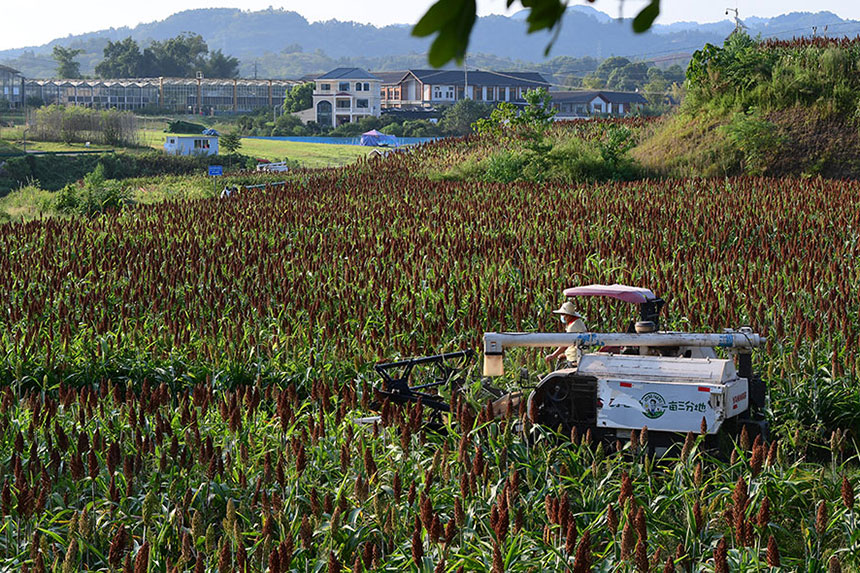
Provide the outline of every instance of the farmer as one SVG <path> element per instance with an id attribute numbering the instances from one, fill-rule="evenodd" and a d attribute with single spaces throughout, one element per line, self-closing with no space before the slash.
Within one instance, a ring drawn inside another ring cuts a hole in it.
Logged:
<path id="1" fill-rule="evenodd" d="M 559 309 L 552 311 L 555 314 L 560 316 L 560 320 L 565 332 L 570 333 L 587 332 L 587 327 L 583 320 L 584 318 L 575 308 L 572 302 L 568 301 L 561 305 Z M 550 365 L 564 354 L 567 364 L 562 364 L 561 367 L 565 367 L 574 365 L 578 363 L 578 347 L 574 346 L 560 346 L 553 353 L 546 356 L 545 359 Z"/>

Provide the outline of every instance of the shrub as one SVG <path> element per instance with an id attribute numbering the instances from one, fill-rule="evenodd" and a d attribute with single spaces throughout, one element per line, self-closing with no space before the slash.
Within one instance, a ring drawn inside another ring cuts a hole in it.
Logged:
<path id="1" fill-rule="evenodd" d="M 527 162 L 527 158 L 521 153 L 516 153 L 505 150 L 488 157 L 483 163 L 483 171 L 482 178 L 487 181 L 507 183 L 515 181 L 523 176 L 523 169 Z"/>
<path id="2" fill-rule="evenodd" d="M 442 132 L 438 124 L 439 123 L 433 123 L 425 119 L 418 120 L 405 120 L 402 125 L 403 128 L 402 137 L 434 137 L 441 136 Z"/>
<path id="3" fill-rule="evenodd" d="M 52 105 L 36 110 L 34 123 L 31 134 L 34 139 L 48 141 L 79 142 L 90 141 L 110 145 L 134 146 L 138 144 L 138 135 L 137 120 L 133 113 L 114 110 L 99 111 L 76 106 L 70 107 Z"/>
<path id="4" fill-rule="evenodd" d="M 80 214 L 89 216 L 122 208 L 130 199 L 130 193 L 116 181 L 106 179 L 104 165 L 98 164 L 94 170 L 85 176 L 81 187 L 74 185 L 66 185 L 57 195 L 54 206 L 58 212 L 66 214 Z"/>
<path id="5" fill-rule="evenodd" d="M 480 119 L 489 117 L 494 107 L 488 104 L 469 99 L 463 99 L 446 109 L 440 122 L 440 127 L 444 133 L 452 135 L 464 135 L 473 132 L 473 125 Z"/>
<path id="6" fill-rule="evenodd" d="M 738 152 L 742 154 L 744 169 L 749 175 L 760 175 L 766 171 L 770 155 L 779 145 L 782 139 L 778 133 L 776 125 L 762 118 L 758 110 L 753 109 L 746 113 L 735 113 L 729 124 L 723 127 L 726 136 Z"/>
<path id="7" fill-rule="evenodd" d="M 404 137 L 404 125 L 400 123 L 392 123 L 385 126 L 379 130 L 382 133 L 399 137 Z"/>
<path id="8" fill-rule="evenodd" d="M 196 123 L 179 120 L 169 121 L 166 133 L 197 134 L 202 133 L 206 128 L 204 125 Z"/>
<path id="9" fill-rule="evenodd" d="M 551 166 L 550 178 L 571 182 L 603 180 L 612 178 L 606 162 L 594 146 L 582 140 L 573 139 L 555 147 L 549 154 L 549 159 Z"/>
<path id="10" fill-rule="evenodd" d="M 78 212 L 80 205 L 80 199 L 78 195 L 77 186 L 73 184 L 64 186 L 64 188 L 57 192 L 54 207 L 56 211 L 65 214 L 73 214 Z"/>
<path id="11" fill-rule="evenodd" d="M 295 135 L 296 130 L 299 129 L 303 131 L 303 123 L 299 118 L 291 114 L 284 114 L 277 119 L 273 128 L 271 131 L 271 136 L 286 136 Z"/>
<path id="12" fill-rule="evenodd" d="M 220 137 L 220 146 L 229 154 L 235 154 L 242 145 L 240 134 L 236 130 L 230 133 L 224 134 Z"/>

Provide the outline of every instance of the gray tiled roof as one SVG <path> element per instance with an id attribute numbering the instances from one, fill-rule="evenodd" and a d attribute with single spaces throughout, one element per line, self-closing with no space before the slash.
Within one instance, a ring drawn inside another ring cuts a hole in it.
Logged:
<path id="1" fill-rule="evenodd" d="M 638 103 L 647 103 L 647 101 L 641 94 L 633 92 L 619 92 L 600 90 L 577 90 L 573 91 L 554 91 L 550 92 L 553 103 L 587 103 L 599 96 L 609 103 L 623 104 Z"/>
<path id="2" fill-rule="evenodd" d="M 373 72 L 386 84 L 394 84 L 398 83 L 411 73 L 421 82 L 426 84 L 463 86 L 466 82 L 466 73 L 462 70 L 411 69 L 399 71 Z M 531 87 L 540 85 L 549 87 L 549 83 L 538 72 L 503 72 L 481 71 L 468 71 L 468 84 L 475 85 L 526 86 Z"/>
<path id="3" fill-rule="evenodd" d="M 383 71 L 381 72 L 372 72 L 373 75 L 381 79 L 383 84 L 397 84 L 407 76 L 409 72 L 407 71 Z"/>
<path id="4" fill-rule="evenodd" d="M 380 78 L 360 68 L 347 68 L 337 68 L 317 77 L 316 80 L 327 80 L 350 79 L 366 79 L 379 80 Z"/>
<path id="5" fill-rule="evenodd" d="M 612 103 L 647 103 L 647 100 L 640 93 L 630 92 L 607 91 L 601 90 L 600 92 L 604 97 L 608 101 Z"/>
<path id="6" fill-rule="evenodd" d="M 538 72 L 504 72 L 482 71 L 468 71 L 468 83 L 476 85 L 493 85 L 526 86 L 543 85 L 548 87 L 549 83 Z M 409 71 L 415 75 L 422 83 L 440 85 L 464 85 L 466 81 L 466 73 L 462 70 L 447 70 L 415 69 Z"/>

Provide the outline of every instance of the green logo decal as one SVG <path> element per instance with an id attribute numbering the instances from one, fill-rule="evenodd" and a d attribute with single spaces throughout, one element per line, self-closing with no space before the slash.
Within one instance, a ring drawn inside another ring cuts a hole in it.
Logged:
<path id="1" fill-rule="evenodd" d="M 661 417 L 664 413 L 666 409 L 666 403 L 663 397 L 659 393 L 653 392 L 648 392 L 639 401 L 643 409 L 643 414 L 650 419 L 656 419 Z"/>

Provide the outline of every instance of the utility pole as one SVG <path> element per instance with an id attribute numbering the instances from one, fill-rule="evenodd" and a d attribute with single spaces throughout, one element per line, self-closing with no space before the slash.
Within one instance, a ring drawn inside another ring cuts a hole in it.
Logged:
<path id="1" fill-rule="evenodd" d="M 464 99 L 468 99 L 468 72 L 467 59 L 464 54 Z"/>
<path id="2" fill-rule="evenodd" d="M 735 27 L 736 32 L 740 30 L 744 27 L 739 17 L 739 12 L 738 8 L 727 8 L 725 12 L 726 15 L 729 15 L 730 11 L 734 13 Z"/>
<path id="3" fill-rule="evenodd" d="M 256 81 L 257 77 L 257 69 L 258 61 L 256 60 L 254 60 L 254 78 Z"/>

